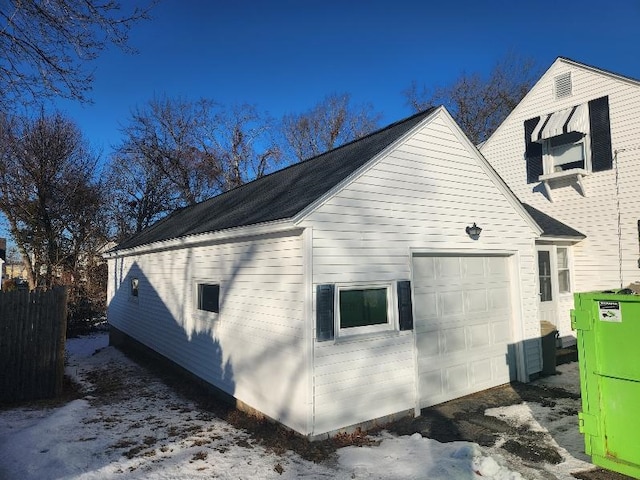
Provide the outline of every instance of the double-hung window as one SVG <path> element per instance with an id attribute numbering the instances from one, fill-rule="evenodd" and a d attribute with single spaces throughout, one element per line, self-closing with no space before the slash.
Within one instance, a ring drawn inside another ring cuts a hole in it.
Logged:
<path id="1" fill-rule="evenodd" d="M 582 194 L 586 196 L 585 186 L 582 181 L 583 177 L 592 173 L 611 169 L 613 164 L 608 97 L 604 96 L 587 102 L 529 119 L 524 121 L 526 171 L 528 184 L 542 181 L 550 200 L 552 184 L 560 187 L 575 179 Z"/>
<path id="2" fill-rule="evenodd" d="M 578 132 L 569 133 L 550 138 L 543 141 L 543 170 L 545 175 L 576 169 L 581 169 L 585 171 L 590 171 L 590 164 L 588 156 L 588 149 L 585 145 L 585 141 L 586 135 Z"/>
<path id="3" fill-rule="evenodd" d="M 564 247 L 557 247 L 556 253 L 557 261 L 558 285 L 559 293 L 571 293 L 570 271 L 569 260 L 568 248 Z"/>

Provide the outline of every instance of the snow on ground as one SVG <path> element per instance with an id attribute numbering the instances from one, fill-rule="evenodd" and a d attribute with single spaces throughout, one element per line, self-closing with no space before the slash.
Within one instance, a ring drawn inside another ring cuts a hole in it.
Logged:
<path id="1" fill-rule="evenodd" d="M 592 469 L 589 456 L 584 453 L 584 436 L 579 432 L 577 414 L 581 401 L 569 398 L 558 398 L 552 402 L 543 404 L 532 402 L 525 402 L 521 404 L 489 409 L 485 411 L 485 415 L 497 417 L 516 427 L 525 428 L 531 431 L 545 433 L 546 441 L 556 448 L 564 461 L 556 465 L 549 465 L 545 469 L 561 479 L 574 479 L 571 473 Z M 546 377 L 539 379 L 535 383 L 565 390 L 576 395 L 580 393 L 580 385 L 578 363 L 576 362 L 559 366 L 557 375 Z"/>
<path id="2" fill-rule="evenodd" d="M 341 448 L 334 459 L 318 464 L 305 460 L 293 452 L 277 455 L 258 444 L 248 432 L 236 428 L 178 395 L 158 379 L 108 344 L 107 334 L 67 340 L 67 372 L 84 388 L 85 397 L 57 408 L 29 407 L 0 410 L 0 480 L 21 479 L 142 479 L 161 480 L 168 479 L 229 478 L 390 479 L 487 479 L 514 480 L 523 478 L 519 473 L 509 470 L 503 457 L 494 449 L 467 442 L 441 443 L 418 435 L 398 437 L 385 432 L 376 437 L 378 446 Z M 566 423 L 540 405 L 524 404 L 504 409 L 493 409 L 492 415 L 542 430 L 549 429 L 569 458 L 576 451 L 568 444 L 575 440 L 570 415 Z M 557 473 L 578 469 L 571 464 Z"/>

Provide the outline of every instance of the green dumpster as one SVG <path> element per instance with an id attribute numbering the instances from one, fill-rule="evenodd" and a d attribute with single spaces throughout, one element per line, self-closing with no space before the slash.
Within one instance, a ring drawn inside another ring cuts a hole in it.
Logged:
<path id="1" fill-rule="evenodd" d="M 585 452 L 590 455 L 594 464 L 640 479 L 640 369 L 640 296 L 631 294 L 629 290 L 618 292 L 595 292 L 574 294 L 575 308 L 572 312 L 572 327 L 577 333 L 578 352 L 581 388 L 582 411 L 579 415 L 579 427 L 585 441 Z"/>

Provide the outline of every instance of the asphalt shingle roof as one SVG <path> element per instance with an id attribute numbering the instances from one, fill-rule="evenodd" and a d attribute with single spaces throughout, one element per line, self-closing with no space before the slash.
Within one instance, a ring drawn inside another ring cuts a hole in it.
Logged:
<path id="1" fill-rule="evenodd" d="M 286 219 L 293 217 L 361 167 L 428 116 L 435 108 L 431 108 L 388 126 L 359 139 L 305 161 L 290 166 L 199 203 L 178 210 L 144 230 L 119 244 L 114 250 L 122 250 L 169 239 Z"/>
<path id="2" fill-rule="evenodd" d="M 585 239 L 585 235 L 550 216 L 525 203 L 523 203 L 524 208 L 540 227 L 543 230 L 542 237 L 568 237 Z"/>

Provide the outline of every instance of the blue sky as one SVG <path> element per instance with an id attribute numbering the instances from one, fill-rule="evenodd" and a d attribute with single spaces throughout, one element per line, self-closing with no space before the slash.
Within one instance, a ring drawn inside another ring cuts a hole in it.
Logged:
<path id="1" fill-rule="evenodd" d="M 411 114 L 402 93 L 413 81 L 432 87 L 452 82 L 462 72 L 486 72 L 510 51 L 535 60 L 545 70 L 558 55 L 640 79 L 640 0 L 569 0 L 507 1 L 491 0 L 430 2 L 426 0 L 405 1 L 267 0 L 161 0 L 152 13 L 152 20 L 138 24 L 131 33 L 131 44 L 139 53 L 131 56 L 115 48 L 107 49 L 93 65 L 95 77 L 91 106 L 60 100 L 54 106 L 76 121 L 91 144 L 105 159 L 120 140 L 120 128 L 127 123 L 131 109 L 148 101 L 154 94 L 190 98 L 208 97 L 226 105 L 249 103 L 279 119 L 283 114 L 304 112 L 330 93 L 351 93 L 354 103 L 370 103 L 382 114 L 381 127 Z M 9 236 L 0 223 L 0 236 Z"/>
<path id="2" fill-rule="evenodd" d="M 55 106 L 76 121 L 94 147 L 102 151 L 105 158 L 120 139 L 119 128 L 127 122 L 131 109 L 148 101 L 155 94 L 191 98 L 208 97 L 227 105 L 250 103 L 278 118 L 287 113 L 299 113 L 308 109 L 331 92 L 350 92 L 355 103 L 371 103 L 382 115 L 382 126 L 411 114 L 402 93 L 413 81 L 430 86 L 446 84 L 463 72 L 486 72 L 509 51 L 535 59 L 544 70 L 559 55 L 640 79 L 640 0 L 594 1 L 461 1 L 437 2 L 421 1 L 392 1 L 277 0 L 249 1 L 161 0 L 152 13 L 152 20 L 136 25 L 129 42 L 139 53 L 130 56 L 115 48 L 109 49 L 93 64 L 96 79 L 91 96 L 94 102 L 91 106 L 59 101 Z"/>

